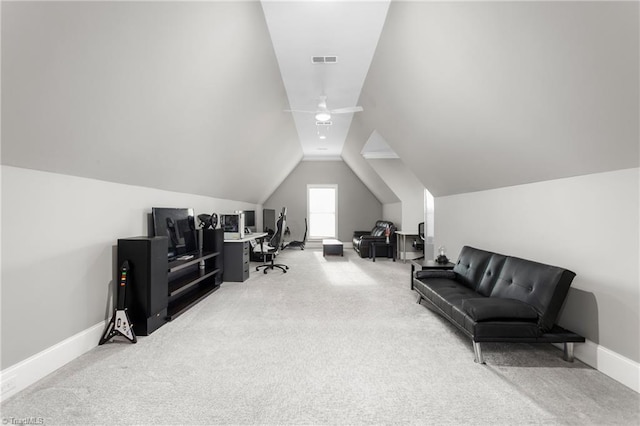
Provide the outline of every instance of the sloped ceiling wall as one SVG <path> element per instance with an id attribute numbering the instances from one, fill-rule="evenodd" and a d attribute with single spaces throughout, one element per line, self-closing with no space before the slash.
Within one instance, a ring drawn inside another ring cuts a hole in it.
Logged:
<path id="1" fill-rule="evenodd" d="M 341 153 L 342 158 L 345 162 L 381 203 L 386 204 L 399 202 L 400 200 L 387 184 L 361 154 L 362 149 L 371 135 L 372 131 L 364 128 L 359 114 L 355 114 L 352 120 L 351 126 Z"/>
<path id="2" fill-rule="evenodd" d="M 363 136 L 376 129 L 434 196 L 441 196 L 638 166 L 639 68 L 638 2 L 393 2 L 360 98 L 364 111 L 353 120 L 361 120 L 356 133 L 353 128 L 346 144 L 361 145 Z M 357 168 L 365 168 L 353 158 L 354 146 L 345 147 L 344 158 L 368 186 L 372 182 Z"/>
<path id="3" fill-rule="evenodd" d="M 399 229 L 410 232 L 417 232 L 419 223 L 425 221 L 425 213 L 424 209 L 425 203 L 425 189 L 415 176 L 403 163 L 401 159 L 369 159 L 368 162 L 374 169 L 391 188 L 402 202 L 402 220 Z"/>
<path id="4" fill-rule="evenodd" d="M 254 2 L 2 2 L 2 164 L 222 198 L 259 203 L 271 194 L 303 157 L 291 115 L 283 112 L 287 99 L 260 3 Z M 418 178 L 436 196 L 446 195 L 638 166 L 638 63 L 638 2 L 412 2 L 394 1 L 390 5 L 386 23 L 360 98 L 365 111 L 355 116 L 341 157 L 382 203 L 398 202 L 397 198 L 359 153 L 373 130 L 377 130 Z"/>
<path id="5" fill-rule="evenodd" d="M 257 203 L 261 202 L 280 184 L 303 156 L 291 115 L 282 112 L 288 103 L 260 2 L 2 2 L 2 164 L 136 185 Z"/>

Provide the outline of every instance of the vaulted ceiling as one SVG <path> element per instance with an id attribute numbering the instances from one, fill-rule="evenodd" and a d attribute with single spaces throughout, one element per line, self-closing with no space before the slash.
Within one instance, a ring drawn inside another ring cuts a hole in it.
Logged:
<path id="1" fill-rule="evenodd" d="M 365 112 L 355 117 L 366 134 L 376 130 L 434 196 L 440 196 L 634 167 L 639 164 L 639 80 L 639 3 L 631 2 L 393 2 L 360 98 Z"/>
<path id="2" fill-rule="evenodd" d="M 2 164 L 255 203 L 264 201 L 308 153 L 309 132 L 299 124 L 303 118 L 283 110 L 314 107 L 312 98 L 305 104 L 292 104 L 302 94 L 322 90 L 341 107 L 356 103 L 365 109 L 341 122 L 340 156 L 383 203 L 398 199 L 361 152 L 372 136 L 386 142 L 423 185 L 438 196 L 639 166 L 639 6 L 637 2 L 390 2 L 382 30 L 367 63 L 357 63 L 364 80 L 340 89 L 340 76 L 292 89 L 297 67 L 278 61 L 296 52 L 278 52 L 270 10 L 314 9 L 321 24 L 309 27 L 309 39 L 327 40 L 328 45 L 305 48 L 349 60 L 324 13 L 338 4 L 330 2 L 247 2 L 2 2 Z M 357 29 L 381 20 L 377 2 L 350 2 L 348 15 Z M 299 68 L 300 84 L 314 72 L 309 61 Z M 276 37 L 286 40 L 286 30 Z"/>
<path id="3" fill-rule="evenodd" d="M 262 1 L 265 16 L 294 119 L 305 159 L 339 159 L 348 133 L 353 113 L 334 113 L 321 122 L 331 124 L 318 124 L 315 114 L 321 101 L 325 102 L 328 110 L 355 108 L 385 21 L 389 1 L 378 0 L 366 2 L 296 2 Z"/>

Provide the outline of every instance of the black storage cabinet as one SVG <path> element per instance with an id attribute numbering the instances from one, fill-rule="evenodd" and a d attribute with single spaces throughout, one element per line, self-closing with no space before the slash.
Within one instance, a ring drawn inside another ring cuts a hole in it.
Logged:
<path id="1" fill-rule="evenodd" d="M 168 249 L 168 237 L 135 237 L 118 240 L 118 268 L 127 259 L 130 267 L 126 290 L 126 306 L 136 335 L 148 335 L 161 326 L 166 322 L 168 298 L 168 261 L 167 257 Z"/>
<path id="2" fill-rule="evenodd" d="M 168 261 L 168 238 L 163 236 L 159 237 L 133 237 L 118 240 L 118 266 L 127 260 L 130 266 L 125 303 L 136 335 L 147 336 L 165 323 L 174 319 L 219 288 L 222 282 L 224 235 L 222 229 L 202 230 L 202 250 L 188 259 Z"/>

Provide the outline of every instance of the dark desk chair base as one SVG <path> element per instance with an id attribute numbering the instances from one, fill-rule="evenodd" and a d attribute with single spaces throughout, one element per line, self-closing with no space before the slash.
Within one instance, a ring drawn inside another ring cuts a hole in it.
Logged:
<path id="1" fill-rule="evenodd" d="M 280 268 L 285 274 L 289 268 L 287 265 L 279 264 L 264 264 L 266 265 L 261 265 L 255 268 L 258 272 L 259 268 L 266 268 L 262 271 L 266 274 L 269 269 Z"/>
<path id="2" fill-rule="evenodd" d="M 305 243 L 300 241 L 293 241 L 288 244 L 285 244 L 283 248 L 282 246 L 282 249 L 291 248 L 299 248 L 302 250 L 306 249 L 305 248 Z"/>
<path id="3" fill-rule="evenodd" d="M 305 232 L 302 241 L 293 241 L 287 244 L 285 244 L 281 247 L 282 249 L 289 248 L 299 248 L 304 251 L 307 237 L 307 232 L 308 228 L 307 224 L 307 220 L 305 217 Z"/>
<path id="4" fill-rule="evenodd" d="M 266 263 L 262 265 L 260 265 L 256 267 L 256 271 L 260 271 L 260 268 L 264 268 L 264 273 L 266 274 L 269 269 L 273 270 L 273 269 L 277 268 L 281 269 L 285 274 L 289 268 L 287 265 L 281 264 L 275 264 L 274 261 L 275 256 L 271 256 L 270 263 Z"/>

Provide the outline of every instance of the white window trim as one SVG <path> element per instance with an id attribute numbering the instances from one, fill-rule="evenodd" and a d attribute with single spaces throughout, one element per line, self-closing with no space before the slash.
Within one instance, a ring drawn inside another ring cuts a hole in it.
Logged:
<path id="1" fill-rule="evenodd" d="M 335 224 L 334 222 L 335 230 L 335 236 L 334 238 L 338 239 L 339 234 L 338 215 L 339 208 L 338 201 L 338 184 L 307 184 L 307 217 L 309 221 L 310 219 L 309 196 L 309 189 L 314 188 L 330 188 L 334 189 L 335 201 Z M 314 237 L 314 239 L 310 236 L 307 238 L 311 241 L 321 241 L 324 237 Z"/>

